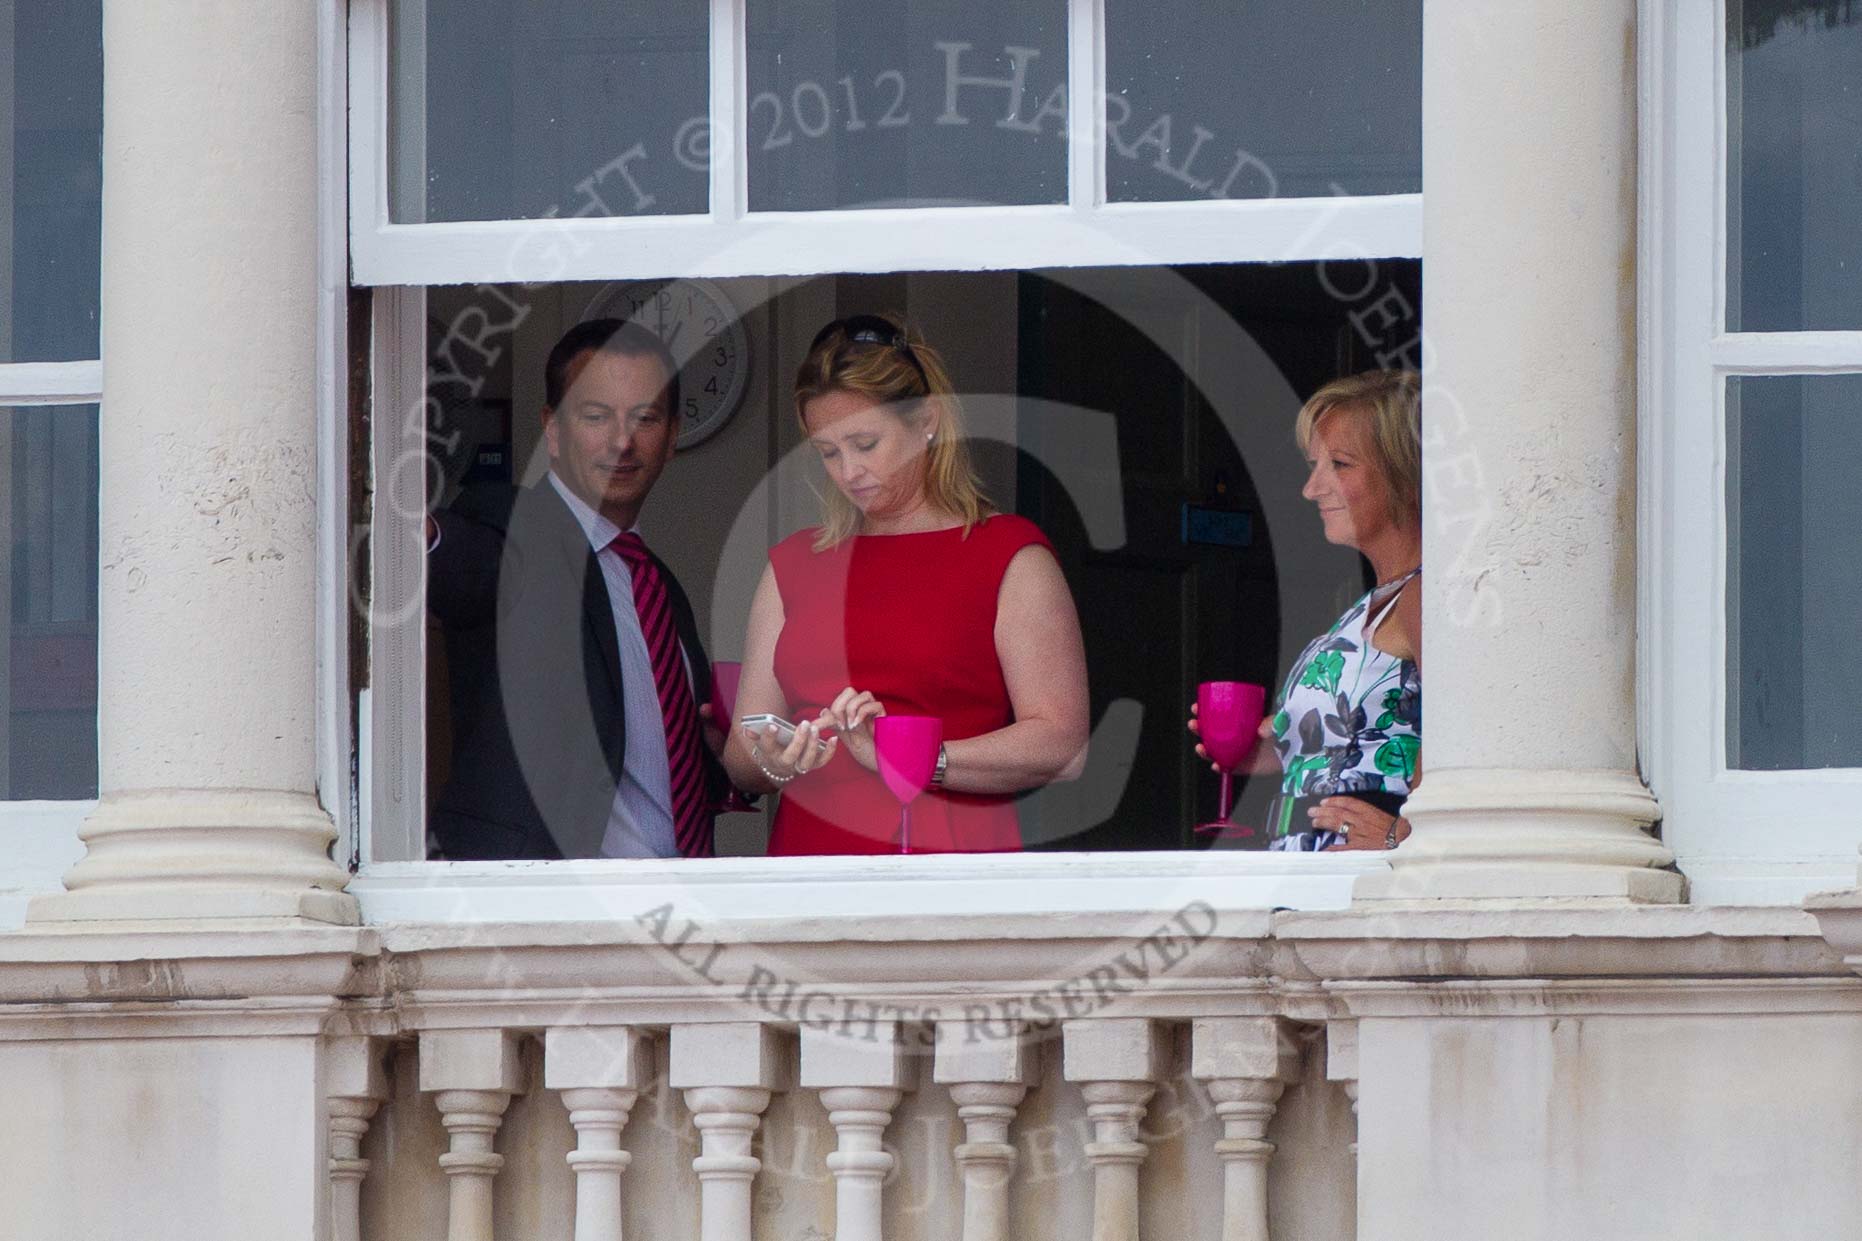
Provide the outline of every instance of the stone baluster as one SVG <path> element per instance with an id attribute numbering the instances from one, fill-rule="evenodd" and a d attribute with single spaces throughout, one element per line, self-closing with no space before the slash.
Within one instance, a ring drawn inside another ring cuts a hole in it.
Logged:
<path id="1" fill-rule="evenodd" d="M 1330 1021 L 1326 1027 L 1326 1078 L 1341 1083 L 1350 1101 L 1354 1122 L 1358 1114 L 1359 1082 L 1359 1063 L 1358 1022 L 1351 1020 Z M 1354 1156 L 1358 1153 L 1359 1144 L 1356 1136 L 1348 1147 Z"/>
<path id="2" fill-rule="evenodd" d="M 1268 1241 L 1267 1172 L 1274 1145 L 1266 1140 L 1266 1131 L 1286 1083 L 1298 1080 L 1300 1055 L 1285 1023 L 1272 1017 L 1197 1019 L 1192 1026 L 1192 1076 L 1207 1083 L 1225 1132 L 1214 1148 L 1224 1167 L 1222 1241 Z"/>
<path id="3" fill-rule="evenodd" d="M 680 1025 L 672 1027 L 670 1085 L 682 1091 L 701 1136 L 701 1153 L 692 1163 L 701 1183 L 701 1241 L 751 1241 L 753 1181 L 762 1164 L 751 1152 L 755 1132 L 773 1091 L 783 1084 L 786 1056 L 779 1032 L 759 1022 Z"/>
<path id="4" fill-rule="evenodd" d="M 1094 1173 L 1092 1241 L 1137 1241 L 1139 1234 L 1139 1168 L 1148 1153 L 1139 1133 L 1145 1111 L 1169 1057 L 1161 1025 L 1148 1019 L 1079 1019 L 1063 1023 L 1064 1077 L 1081 1084 L 1094 1132 L 1084 1151 Z"/>
<path id="5" fill-rule="evenodd" d="M 937 1024 L 933 1080 L 948 1086 L 964 1128 L 964 1139 L 953 1152 L 962 1172 L 964 1195 L 962 1241 L 1009 1241 L 1009 1188 L 1018 1156 L 1008 1137 L 1017 1109 L 1030 1087 L 1030 1058 L 1022 1023 L 954 1021 Z"/>
<path id="6" fill-rule="evenodd" d="M 365 1037 L 343 1037 L 330 1040 L 325 1049 L 329 1124 L 329 1168 L 332 1241 L 360 1241 L 360 1189 L 371 1163 L 360 1155 L 360 1145 L 378 1108 L 389 1096 L 382 1041 Z"/>
<path id="7" fill-rule="evenodd" d="M 433 1093 L 450 1141 L 450 1149 L 440 1156 L 440 1166 L 449 1178 L 448 1241 L 493 1241 L 493 1180 L 504 1161 L 494 1150 L 494 1138 L 512 1096 L 522 1088 L 516 1036 L 506 1031 L 487 1029 L 423 1031 L 420 1037 L 419 1083 L 422 1093 Z"/>
<path id="8" fill-rule="evenodd" d="M 805 1025 L 800 1032 L 800 1085 L 818 1090 L 838 1139 L 836 1150 L 827 1156 L 826 1162 L 836 1181 L 836 1241 L 882 1241 L 882 1184 L 894 1167 L 894 1157 L 883 1150 L 883 1134 L 908 1082 L 900 1023 L 875 1020 L 821 1029 Z"/>
<path id="9" fill-rule="evenodd" d="M 578 1026 L 549 1029 L 545 1038 L 544 1082 L 547 1088 L 560 1091 L 577 1136 L 577 1148 L 566 1157 L 576 1179 L 575 1241 L 623 1241 L 622 1176 L 632 1158 L 621 1146 L 621 1134 L 640 1093 L 651 1079 L 650 1040 L 640 1029 L 620 1026 Z"/>

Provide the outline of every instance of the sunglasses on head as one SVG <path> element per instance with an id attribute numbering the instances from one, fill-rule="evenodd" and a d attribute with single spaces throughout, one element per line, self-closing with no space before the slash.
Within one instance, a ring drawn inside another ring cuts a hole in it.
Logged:
<path id="1" fill-rule="evenodd" d="M 877 315 L 860 314 L 832 321 L 819 332 L 810 346 L 810 351 L 817 349 L 838 330 L 843 333 L 850 344 L 875 345 L 898 350 L 918 373 L 928 392 L 930 385 L 928 376 L 905 335 L 894 323 Z"/>

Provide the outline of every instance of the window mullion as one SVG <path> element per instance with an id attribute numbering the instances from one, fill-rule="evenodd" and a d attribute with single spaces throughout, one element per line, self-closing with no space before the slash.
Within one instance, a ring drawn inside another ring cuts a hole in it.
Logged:
<path id="1" fill-rule="evenodd" d="M 1106 202 L 1106 165 L 1104 128 L 1106 77 L 1104 0 L 1069 0 L 1069 88 L 1068 92 L 1069 166 L 1069 202 L 1077 211 L 1094 211 Z"/>
<path id="2" fill-rule="evenodd" d="M 712 221 L 727 225 L 741 220 L 748 210 L 748 131 L 746 111 L 747 55 L 747 27 L 746 0 L 711 0 L 710 51 L 710 204 Z"/>
<path id="3" fill-rule="evenodd" d="M 357 0 L 350 9 L 347 87 L 351 122 L 348 129 L 350 258 L 361 284 L 372 283 L 363 273 L 387 256 L 379 235 L 388 222 L 388 135 L 390 124 L 388 83 L 389 67 L 387 0 Z"/>
<path id="4" fill-rule="evenodd" d="M 360 794 L 362 860 L 397 861 L 424 857 L 426 733 L 425 517 L 429 462 L 426 361 L 427 290 L 418 287 L 379 289 L 375 296 L 371 369 L 375 380 L 375 399 L 368 625 L 370 684 L 362 711 L 367 739 Z"/>

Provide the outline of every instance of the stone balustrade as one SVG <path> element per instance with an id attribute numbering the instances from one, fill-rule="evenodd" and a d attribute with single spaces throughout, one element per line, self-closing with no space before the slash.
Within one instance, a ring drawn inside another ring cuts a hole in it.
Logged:
<path id="1" fill-rule="evenodd" d="M 1752 1118 L 1751 1091 L 1699 1094 L 1699 1062 L 1736 1081 L 1758 1072 L 1784 1102 L 1760 1118 L 1774 1147 L 1808 1131 L 1813 1153 L 1853 1150 L 1855 1027 L 1862 985 L 1803 911 L 1666 908 L 1289 912 L 1170 907 L 1143 916 L 977 915 L 961 918 L 731 920 L 685 896 L 691 915 L 585 923 L 192 928 L 116 935 L 16 933 L 0 966 L 0 1057 L 15 1110 L 0 1134 L 23 1195 L 45 1181 L 48 1131 L 105 1155 L 137 1198 L 198 1219 L 271 1218 L 242 1232 L 194 1232 L 323 1241 L 596 1241 L 619 1236 L 741 1241 L 1263 1238 L 1427 1237 L 1437 1206 L 1498 1175 L 1523 1195 L 1535 1182 L 1511 1161 L 1527 1147 L 1638 1183 L 1673 1126 L 1642 1123 L 1683 1091 L 1721 1127 Z M 1844 1236 L 1827 1164 L 1814 1164 L 1765 1201 L 1769 1216 L 1810 1219 L 1794 1236 Z M 96 1236 L 92 1195 L 42 1194 L 7 1236 Z M 1672 1188 L 1725 1150 L 1711 1134 L 1656 1168 Z M 243 1191 L 203 1195 L 185 1168 L 239 1166 Z M 136 1100 L 133 1122 L 92 1120 L 125 1096 Z M 1639 1207 L 1665 1216 L 1693 1201 L 1673 1192 Z"/>
<path id="2" fill-rule="evenodd" d="M 1272 911 L 1222 910 L 1197 902 L 1132 916 L 995 915 L 902 925 L 895 920 L 731 920 L 697 908 L 597 924 L 403 925 L 373 930 L 372 964 L 352 977 L 325 1036 L 332 1236 L 347 1241 L 617 1241 L 624 1236 L 777 1241 L 1113 1241 L 1200 1236 L 1232 1241 L 1353 1234 L 1356 1201 L 1355 1118 L 1327 1028 L 1354 1036 L 1350 1013 L 1300 961 L 1306 948 L 1272 938 Z"/>
<path id="3" fill-rule="evenodd" d="M 589 1241 L 665 1235 L 729 1241 L 774 1237 L 811 1241 L 912 1241 L 959 1234 L 966 1241 L 1215 1236 L 1227 1241 L 1269 1241 L 1276 1104 L 1292 1091 L 1300 1113 L 1291 1127 L 1309 1198 L 1319 1191 L 1347 1204 L 1354 1195 L 1348 1110 L 1340 1083 L 1328 1079 L 1324 1025 L 1243 1013 L 1223 1016 L 1207 996 L 1175 1016 L 1085 1017 L 1054 1022 L 901 1019 L 846 993 L 821 1021 L 610 1022 L 593 1010 L 548 1028 L 446 1028 L 333 1041 L 330 1102 L 332 1235 L 345 1241 L 505 1241 L 547 1234 Z"/>

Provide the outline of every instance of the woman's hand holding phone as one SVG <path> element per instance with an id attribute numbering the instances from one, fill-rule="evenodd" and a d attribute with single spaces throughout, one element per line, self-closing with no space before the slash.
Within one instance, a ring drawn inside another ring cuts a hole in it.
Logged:
<path id="1" fill-rule="evenodd" d="M 757 759 L 765 774 L 780 785 L 830 762 L 838 747 L 838 738 L 821 736 L 826 730 L 819 721 L 806 721 L 794 726 L 775 716 L 751 716 L 742 721 L 744 730 L 752 745 L 752 756 Z"/>

